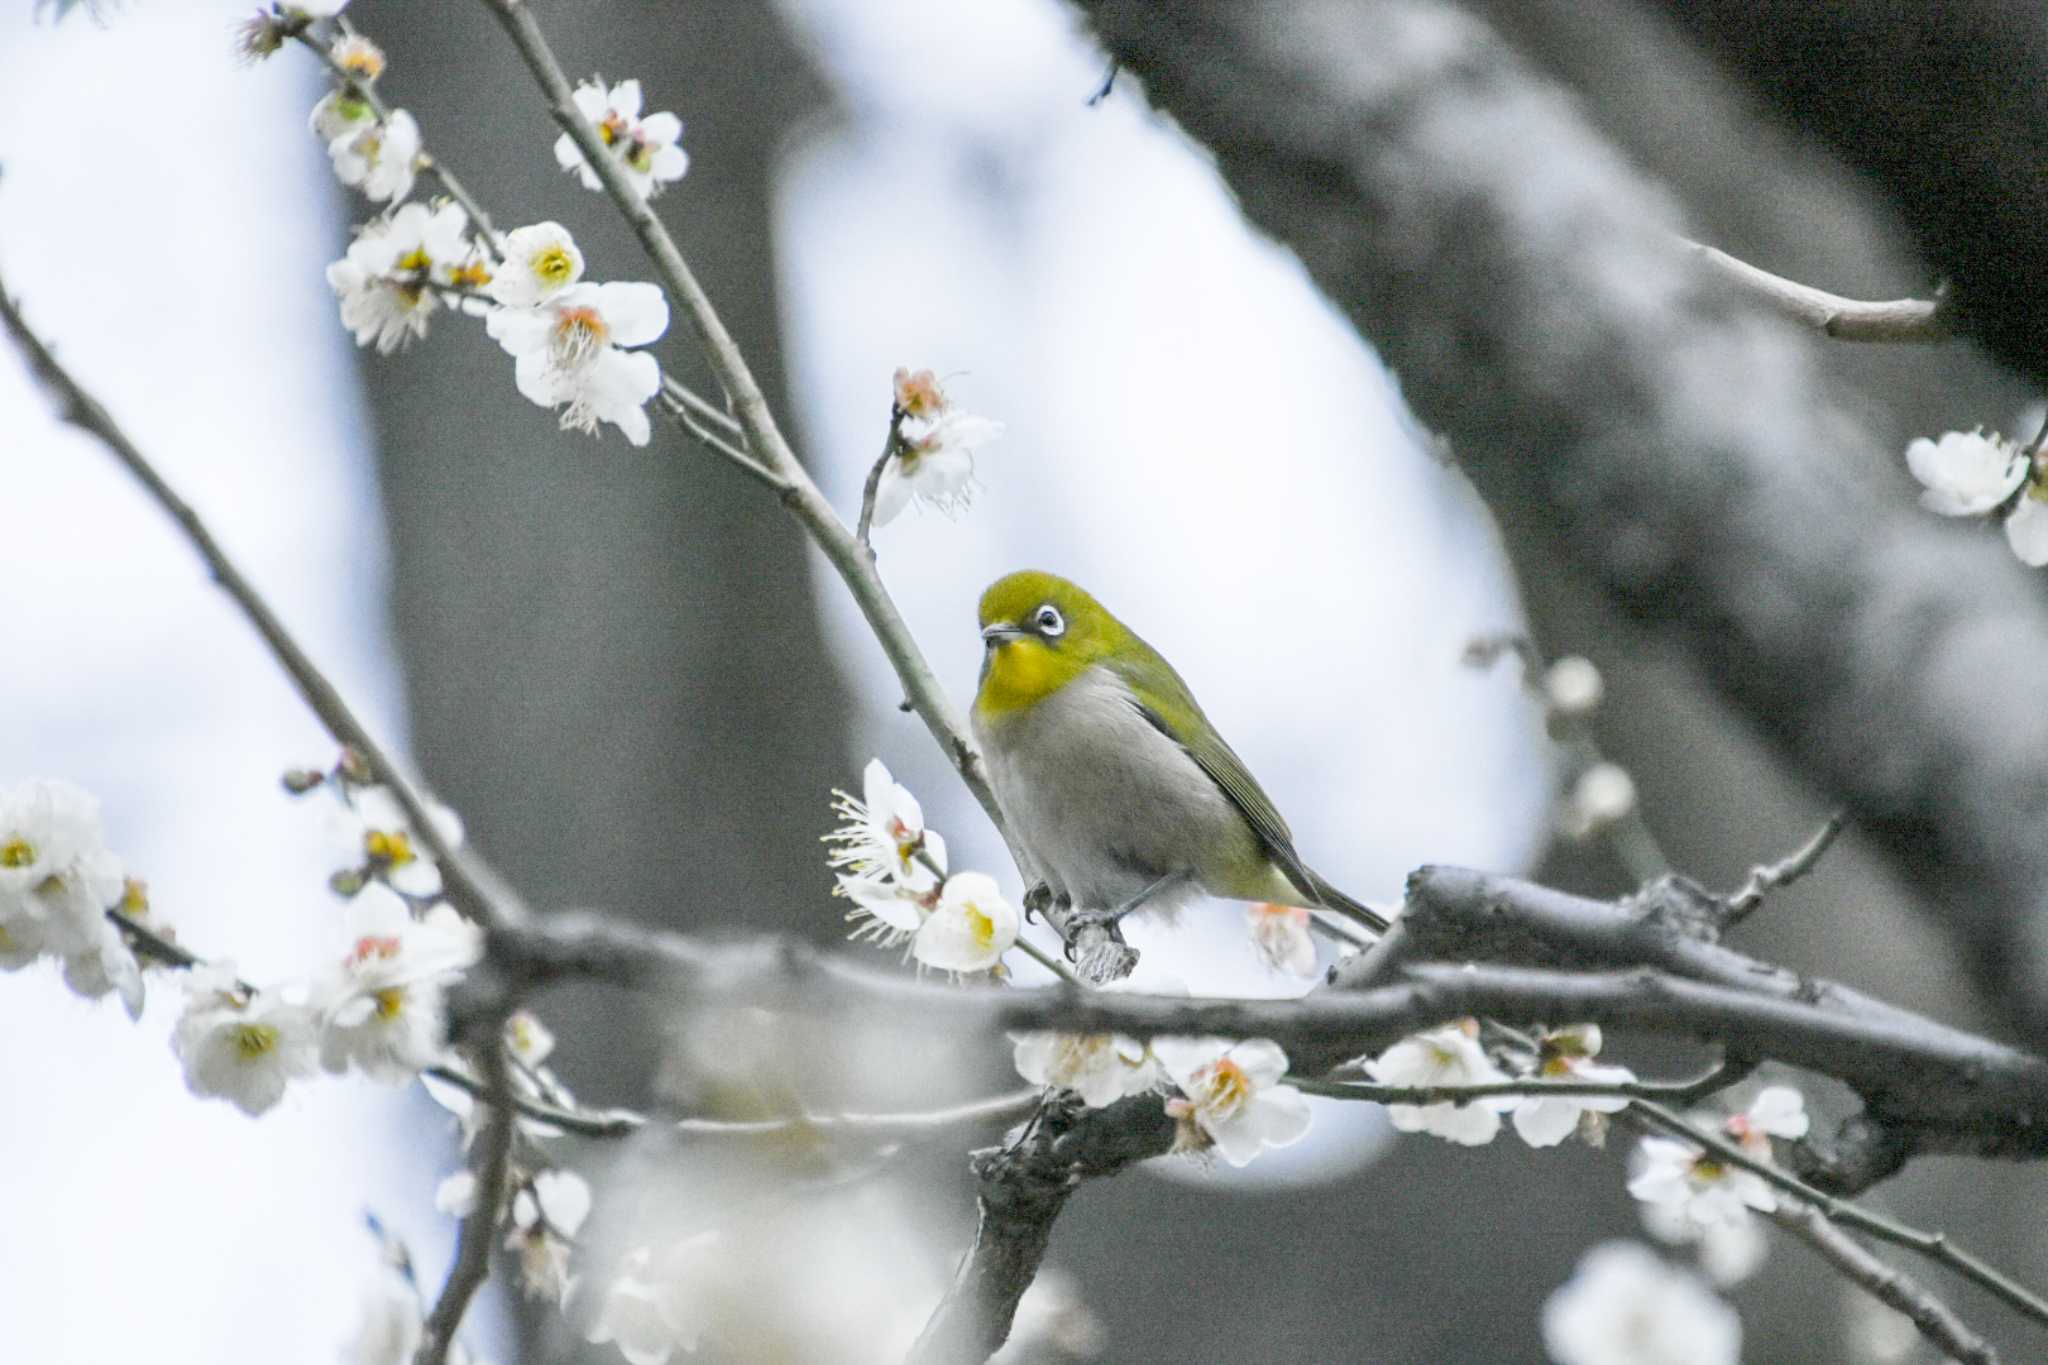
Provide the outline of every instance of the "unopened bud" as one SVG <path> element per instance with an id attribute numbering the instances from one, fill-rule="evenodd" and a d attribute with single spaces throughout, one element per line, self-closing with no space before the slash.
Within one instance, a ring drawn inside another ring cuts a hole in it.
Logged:
<path id="1" fill-rule="evenodd" d="M 302 795 L 325 783 L 326 774 L 317 770 L 308 768 L 294 768 L 286 771 L 282 776 L 282 784 L 287 792 L 293 795 Z"/>
<path id="2" fill-rule="evenodd" d="M 1545 694 L 1550 709 L 1555 716 L 1577 719 L 1590 715 L 1600 704 L 1604 696 L 1604 681 L 1597 667 L 1583 656 L 1572 655 L 1557 660 L 1549 669 L 1545 678 Z"/>
<path id="3" fill-rule="evenodd" d="M 357 785 L 369 785 L 375 778 L 367 758 L 352 746 L 343 746 L 337 765 L 336 772 L 344 780 Z"/>
<path id="4" fill-rule="evenodd" d="M 345 898 L 352 898 L 363 889 L 367 881 L 366 870 L 359 868 L 347 868 L 336 871 L 329 879 L 329 887 L 336 894 Z"/>
<path id="5" fill-rule="evenodd" d="M 894 405 L 906 416 L 922 420 L 931 420 L 942 414 L 948 405 L 933 371 L 927 369 L 913 372 L 905 368 L 897 368 L 893 378 Z"/>
<path id="6" fill-rule="evenodd" d="M 1587 769 L 1575 784 L 1562 821 L 1566 833 L 1573 838 L 1583 839 L 1592 837 L 1631 815 L 1635 811 L 1637 798 L 1634 782 L 1626 770 L 1610 762 L 1601 762 Z"/>

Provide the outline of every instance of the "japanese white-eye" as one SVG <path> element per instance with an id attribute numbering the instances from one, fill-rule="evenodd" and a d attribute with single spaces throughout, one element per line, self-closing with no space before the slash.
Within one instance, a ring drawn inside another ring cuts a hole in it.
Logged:
<path id="1" fill-rule="evenodd" d="M 985 653 L 971 718 L 997 800 L 1031 878 L 1062 908 L 1109 922 L 1138 909 L 1169 912 L 1197 894 L 1333 910 L 1379 930 L 1385 918 L 1339 892 L 1303 862 L 1282 817 L 1165 659 L 1078 585 L 1049 573 L 1023 570 L 998 579 L 981 597 L 979 617 Z"/>

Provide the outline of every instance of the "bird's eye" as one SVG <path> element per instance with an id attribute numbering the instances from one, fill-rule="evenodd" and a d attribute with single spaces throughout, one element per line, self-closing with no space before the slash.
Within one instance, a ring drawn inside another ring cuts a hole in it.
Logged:
<path id="1" fill-rule="evenodd" d="M 1034 622 L 1039 632 L 1048 638 L 1057 637 L 1063 634 L 1067 624 L 1058 610 L 1050 604 L 1040 606 L 1034 617 Z"/>

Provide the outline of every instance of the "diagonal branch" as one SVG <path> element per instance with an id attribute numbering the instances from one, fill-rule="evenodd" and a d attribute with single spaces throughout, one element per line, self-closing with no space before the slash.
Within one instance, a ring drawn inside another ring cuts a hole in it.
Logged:
<path id="1" fill-rule="evenodd" d="M 362 723 L 334 685 L 316 665 L 253 584 L 235 564 L 194 509 L 170 485 L 102 405 L 69 372 L 28 325 L 0 279 L 0 322 L 24 355 L 31 370 L 54 396 L 61 419 L 98 439 L 139 482 L 182 531 L 218 583 L 266 643 L 304 699 L 333 736 L 362 755 L 374 780 L 391 788 L 414 831 L 433 854 L 442 871 L 448 899 L 467 916 L 483 924 L 516 923 L 528 918 L 523 903 L 474 850 L 449 842 L 414 784 Z"/>

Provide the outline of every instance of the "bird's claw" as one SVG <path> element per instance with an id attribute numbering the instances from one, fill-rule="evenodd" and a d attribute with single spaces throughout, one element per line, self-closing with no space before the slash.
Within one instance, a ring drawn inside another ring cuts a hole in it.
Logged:
<path id="1" fill-rule="evenodd" d="M 1053 902 L 1054 897 L 1050 886 L 1044 882 L 1039 882 L 1028 890 L 1023 899 L 1023 910 L 1026 923 L 1032 923 L 1037 916 L 1045 914 Z"/>

